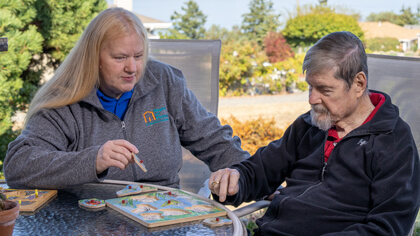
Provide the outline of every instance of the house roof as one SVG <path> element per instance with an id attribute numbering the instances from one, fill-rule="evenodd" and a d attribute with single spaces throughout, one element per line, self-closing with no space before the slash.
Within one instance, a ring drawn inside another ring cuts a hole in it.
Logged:
<path id="1" fill-rule="evenodd" d="M 136 13 L 134 13 L 135 15 L 139 17 L 143 24 L 144 23 L 168 23 L 157 19 L 156 19 L 146 16 Z"/>
<path id="2" fill-rule="evenodd" d="M 152 30 L 155 29 L 164 29 L 168 28 L 172 26 L 172 23 L 159 20 L 146 16 L 136 13 L 134 13 L 135 15 L 139 17 L 141 21 L 144 25 L 147 28 Z"/>
<path id="3" fill-rule="evenodd" d="M 156 19 L 146 16 L 133 12 L 136 16 L 140 18 L 141 21 L 146 28 L 150 30 L 159 29 L 164 29 L 168 28 L 172 26 L 172 23 L 168 22 L 166 22 Z M 117 5 L 113 4 L 107 6 L 109 7 L 107 8 L 118 7 Z"/>
<path id="4" fill-rule="evenodd" d="M 409 41 L 417 39 L 417 34 L 419 34 L 420 33 L 420 29 L 408 29 L 392 23 L 388 22 L 359 22 L 359 24 L 361 28 L 364 32 L 365 34 L 365 38 L 368 39 L 378 37 L 389 37 L 396 38 L 400 41 Z"/>

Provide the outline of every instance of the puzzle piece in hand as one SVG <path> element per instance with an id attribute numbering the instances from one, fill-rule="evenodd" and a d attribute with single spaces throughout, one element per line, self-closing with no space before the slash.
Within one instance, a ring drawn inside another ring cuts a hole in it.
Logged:
<path id="1" fill-rule="evenodd" d="M 216 217 L 214 218 L 209 218 L 204 220 L 203 223 L 205 225 L 212 227 L 217 227 L 225 225 L 232 224 L 232 220 L 226 217 Z"/>
<path id="2" fill-rule="evenodd" d="M 83 199 L 78 201 L 79 206 L 91 209 L 97 209 L 105 207 L 106 205 L 104 200 L 102 200 L 95 198 L 91 198 L 89 199 Z"/>
<path id="3" fill-rule="evenodd" d="M 136 154 L 132 153 L 132 155 L 134 159 L 134 160 L 139 167 L 145 172 L 147 172 L 147 170 L 143 162 L 145 161 L 141 160 L 140 160 Z"/>

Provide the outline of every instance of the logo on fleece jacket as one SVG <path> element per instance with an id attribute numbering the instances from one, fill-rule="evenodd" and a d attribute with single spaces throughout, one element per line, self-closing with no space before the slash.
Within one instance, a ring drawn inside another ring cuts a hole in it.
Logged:
<path id="1" fill-rule="evenodd" d="M 363 139 L 360 139 L 358 143 L 357 144 L 361 146 L 364 145 L 368 144 L 366 143 L 368 142 Z"/>
<path id="2" fill-rule="evenodd" d="M 146 111 L 143 115 L 145 122 L 147 126 L 153 125 L 157 123 L 169 120 L 168 117 L 166 110 L 166 107 L 161 107 L 163 108 L 159 108 L 152 110 L 154 111 Z"/>
<path id="3" fill-rule="evenodd" d="M 169 120 L 166 110 L 166 107 L 163 107 L 155 109 L 152 111 L 147 111 L 143 114 L 144 120 L 144 121 L 146 124 L 148 126 L 156 124 L 160 122 Z"/>

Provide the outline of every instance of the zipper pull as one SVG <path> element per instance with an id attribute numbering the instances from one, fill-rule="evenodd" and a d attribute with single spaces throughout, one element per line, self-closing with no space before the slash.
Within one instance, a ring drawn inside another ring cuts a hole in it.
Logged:
<path id="1" fill-rule="evenodd" d="M 325 162 L 324 163 L 321 174 L 321 182 L 325 181 L 324 180 L 324 176 L 326 171 L 326 168 L 328 164 L 329 163 Z"/>
<path id="2" fill-rule="evenodd" d="M 122 129 L 125 130 L 126 128 L 124 121 L 121 121 Z"/>

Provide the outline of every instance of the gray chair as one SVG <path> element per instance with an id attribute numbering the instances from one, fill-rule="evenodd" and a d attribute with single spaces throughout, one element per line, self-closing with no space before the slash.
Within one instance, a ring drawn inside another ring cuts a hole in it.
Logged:
<path id="1" fill-rule="evenodd" d="M 400 116 L 409 124 L 419 152 L 420 154 L 420 70 L 420 58 L 394 56 L 390 56 L 373 54 L 368 54 L 368 66 L 369 70 L 368 74 L 368 87 L 371 89 L 382 91 L 389 94 L 394 104 L 398 105 L 400 112 Z M 415 227 L 415 222 L 414 224 L 409 235 L 412 235 Z"/>
<path id="2" fill-rule="evenodd" d="M 420 69 L 420 58 L 379 55 L 373 54 L 368 54 L 368 87 L 371 89 L 382 91 L 389 94 L 394 104 L 398 105 L 400 112 L 400 116 L 410 125 L 417 147 L 420 153 Z"/>
<path id="3" fill-rule="evenodd" d="M 219 67 L 221 47 L 221 40 L 186 40 L 164 39 L 150 39 L 149 56 L 155 59 L 171 65 L 181 70 L 185 77 L 188 88 L 194 93 L 202 105 L 210 112 L 217 116 L 219 93 Z M 211 173 L 208 167 L 201 161 L 197 159 L 187 150 L 183 148 L 183 166 L 179 174 L 181 181 L 181 185 L 182 189 L 192 192 L 197 193 Z"/>

